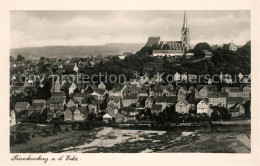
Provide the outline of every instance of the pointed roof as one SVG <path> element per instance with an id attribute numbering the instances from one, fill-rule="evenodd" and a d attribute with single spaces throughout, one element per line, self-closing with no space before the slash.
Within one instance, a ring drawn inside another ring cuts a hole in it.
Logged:
<path id="1" fill-rule="evenodd" d="M 187 28 L 187 24 L 186 11 L 184 11 L 184 18 L 183 25 L 183 29 L 186 29 Z"/>

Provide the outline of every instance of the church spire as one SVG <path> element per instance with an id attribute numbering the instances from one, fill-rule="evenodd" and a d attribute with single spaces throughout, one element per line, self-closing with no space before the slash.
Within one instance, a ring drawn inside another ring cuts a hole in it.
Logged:
<path id="1" fill-rule="evenodd" d="M 190 44 L 190 40 L 189 29 L 187 25 L 186 11 L 184 11 L 184 17 L 182 30 L 181 32 L 182 36 L 181 40 L 183 45 L 184 44 L 187 52 L 188 50 L 189 52 Z"/>
<path id="2" fill-rule="evenodd" d="M 184 16 L 183 29 L 186 29 L 187 27 L 187 22 L 186 15 L 186 11 L 184 11 Z"/>

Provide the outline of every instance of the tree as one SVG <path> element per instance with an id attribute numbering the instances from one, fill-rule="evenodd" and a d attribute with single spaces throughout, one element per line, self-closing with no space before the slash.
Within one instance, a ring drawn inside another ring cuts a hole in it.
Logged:
<path id="1" fill-rule="evenodd" d="M 22 55 L 18 55 L 16 61 L 21 61 L 25 59 Z"/>
<path id="2" fill-rule="evenodd" d="M 194 54 L 194 56 L 200 58 L 204 57 L 204 53 L 203 50 L 207 50 L 211 51 L 211 48 L 209 44 L 205 42 L 201 43 L 196 44 L 196 45 L 193 50 Z"/>
<path id="3" fill-rule="evenodd" d="M 46 58 L 44 57 L 40 57 L 40 61 L 44 61 Z"/>

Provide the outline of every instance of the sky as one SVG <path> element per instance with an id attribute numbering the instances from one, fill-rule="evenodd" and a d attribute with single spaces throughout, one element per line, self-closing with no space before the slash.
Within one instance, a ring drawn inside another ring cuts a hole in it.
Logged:
<path id="1" fill-rule="evenodd" d="M 11 11 L 10 16 L 10 48 L 50 46 L 69 46 L 101 45 L 109 43 L 146 43 L 149 36 L 160 36 L 162 41 L 173 40 L 181 40 L 181 30 L 183 23 L 184 11 L 155 11 L 136 10 L 128 11 L 97 11 L 93 10 L 91 11 Z M 250 11 L 245 10 L 211 11 L 202 10 L 200 11 L 186 11 L 188 25 L 190 32 L 190 41 L 193 46 L 200 42 L 208 42 L 210 45 L 228 43 L 232 41 L 238 45 L 244 45 L 250 38 Z"/>

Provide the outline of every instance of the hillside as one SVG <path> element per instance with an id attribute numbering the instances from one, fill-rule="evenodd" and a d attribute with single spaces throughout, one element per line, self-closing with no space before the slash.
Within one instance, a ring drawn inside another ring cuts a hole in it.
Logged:
<path id="1" fill-rule="evenodd" d="M 58 58 L 69 57 L 82 57 L 87 56 L 92 54 L 92 50 L 94 55 L 103 55 L 101 56 L 110 55 L 118 55 L 123 53 L 124 52 L 130 52 L 134 53 L 138 51 L 144 44 L 121 43 L 120 43 L 109 43 L 111 44 L 107 44 L 98 46 L 54 46 L 36 47 L 16 48 L 10 50 L 10 54 L 15 57 L 20 54 L 26 58 L 32 59 L 42 57 L 54 57 Z"/>

